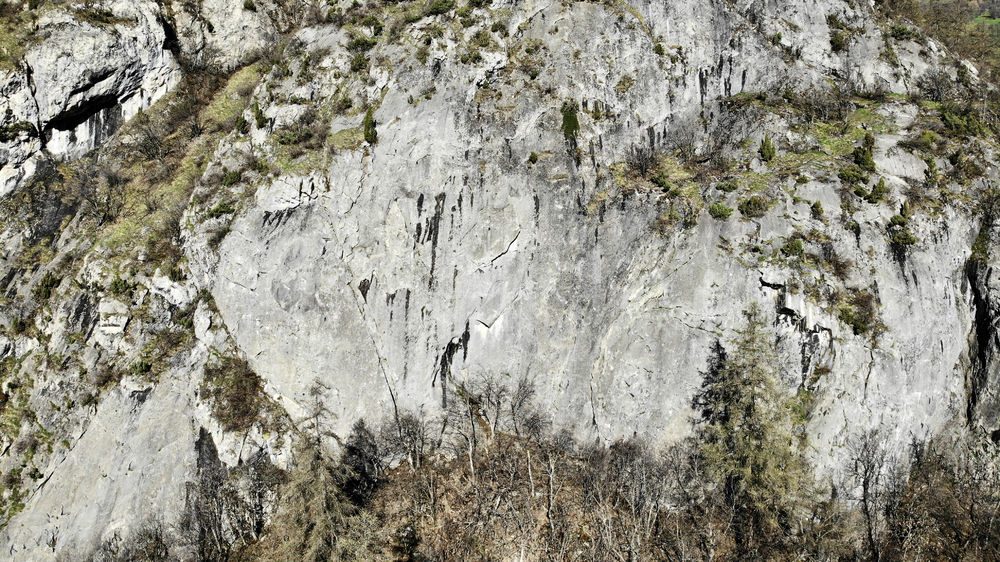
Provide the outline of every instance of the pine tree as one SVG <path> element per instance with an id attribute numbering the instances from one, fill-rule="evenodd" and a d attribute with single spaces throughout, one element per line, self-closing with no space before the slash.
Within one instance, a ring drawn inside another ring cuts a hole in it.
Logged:
<path id="1" fill-rule="evenodd" d="M 347 472 L 347 478 L 344 488 L 349 498 L 355 505 L 364 506 L 375 492 L 383 468 L 376 439 L 363 419 L 359 419 L 353 426 L 345 446 L 341 461 Z"/>
<path id="2" fill-rule="evenodd" d="M 268 535 L 260 546 L 261 558 L 269 560 L 293 560 L 305 562 L 318 562 L 339 559 L 337 545 L 339 536 L 347 529 L 355 509 L 343 492 L 346 473 L 343 467 L 326 451 L 323 438 L 330 433 L 326 430 L 328 411 L 324 405 L 322 386 L 314 385 L 310 390 L 311 403 L 287 482 L 280 495 L 280 503 Z"/>
<path id="3" fill-rule="evenodd" d="M 299 447 L 288 481 L 281 494 L 281 504 L 272 523 L 270 534 L 265 541 L 267 558 L 274 560 L 300 560 L 304 562 L 316 562 L 334 560 L 339 535 L 346 528 L 353 509 L 349 501 L 343 495 L 340 488 L 343 478 L 341 468 L 327 456 L 323 450 L 312 446 L 310 442 L 303 442 Z"/>
<path id="4" fill-rule="evenodd" d="M 700 417 L 696 422 L 696 437 L 699 443 L 698 453 L 710 477 L 722 492 L 732 517 L 733 541 L 740 557 L 768 557 L 783 545 L 778 542 L 789 535 L 797 498 L 802 494 L 806 464 L 798 449 L 791 416 L 791 401 L 780 388 L 777 370 L 777 356 L 774 342 L 767 330 L 759 309 L 754 305 L 746 313 L 746 327 L 739 332 L 728 355 L 717 341 L 712 353 L 702 387 L 693 404 Z"/>

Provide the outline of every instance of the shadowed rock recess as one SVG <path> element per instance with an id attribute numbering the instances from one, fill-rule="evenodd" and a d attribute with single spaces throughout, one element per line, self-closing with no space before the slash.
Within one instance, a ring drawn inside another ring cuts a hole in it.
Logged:
<path id="1" fill-rule="evenodd" d="M 699 400 L 718 342 L 732 355 L 751 311 L 760 311 L 777 389 L 789 401 L 795 445 L 819 486 L 850 491 L 859 439 L 878 434 L 887 454 L 908 457 L 914 445 L 946 437 L 989 452 L 1000 439 L 1000 291 L 997 273 L 997 94 L 986 72 L 878 3 L 832 0 L 523 1 L 145 0 L 0 2 L 0 560 L 193 560 L 306 559 L 265 554 L 307 442 L 339 459 L 359 419 L 402 440 L 407 420 L 420 419 L 438 463 L 466 463 L 476 481 L 475 452 L 506 435 L 521 437 L 515 397 L 529 399 L 544 430 L 599 449 L 632 440 L 658 451 L 699 437 Z M 509 545 L 468 559 L 441 549 L 429 559 L 582 560 Z M 168 533 L 161 558 L 129 551 L 129 537 Z M 385 476 L 421 463 L 411 451 L 383 456 Z M 701 559 L 705 554 L 643 553 L 623 559 Z M 549 477 L 547 522 L 553 534 L 551 477 L 532 473 L 531 488 Z M 510 411 L 512 428 L 498 430 L 500 411 Z"/>

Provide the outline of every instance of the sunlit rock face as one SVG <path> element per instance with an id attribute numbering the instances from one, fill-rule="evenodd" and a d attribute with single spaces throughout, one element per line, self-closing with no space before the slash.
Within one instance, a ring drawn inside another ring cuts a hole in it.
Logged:
<path id="1" fill-rule="evenodd" d="M 776 206 L 761 220 L 717 222 L 703 214 L 695 227 L 659 235 L 653 227 L 665 208 L 660 193 L 621 194 L 614 185 L 612 163 L 623 161 L 629 146 L 724 145 L 732 135 L 758 143 L 765 133 L 784 139 L 783 123 L 735 116 L 721 102 L 743 92 L 821 88 L 833 77 L 851 77 L 859 86 L 905 92 L 932 63 L 909 45 L 901 47 L 902 67 L 891 67 L 878 55 L 884 42 L 876 25 L 839 4 L 786 3 L 780 8 L 686 2 L 638 4 L 626 15 L 596 4 L 512 4 L 510 44 L 542 44 L 542 69 L 534 80 L 523 71 L 524 59 L 486 51 L 479 65 L 464 64 L 452 53 L 435 53 L 422 65 L 397 48 L 378 53 L 399 62 L 363 87 L 378 101 L 378 143 L 364 150 L 338 151 L 321 169 L 264 181 L 215 253 L 191 243 L 191 256 L 239 345 L 289 410 L 298 413 L 314 380 L 326 384 L 342 432 L 356 419 L 404 409 L 432 415 L 443 410 L 456 386 L 489 377 L 531 380 L 556 423 L 602 441 L 640 434 L 654 441 L 672 441 L 688 432 L 691 403 L 712 341 L 728 339 L 753 301 L 772 311 L 789 389 L 809 385 L 817 400 L 810 428 L 819 465 L 832 469 L 835 452 L 854 432 L 884 424 L 893 428 L 899 444 L 937 430 L 965 407 L 962 366 L 973 319 L 964 269 L 976 221 L 950 215 L 944 224 L 920 225 L 924 243 L 904 265 L 895 260 L 882 229 L 893 209 L 863 209 L 858 233 L 835 221 L 811 217 L 809 201 L 820 201 L 836 215 L 840 205 L 839 182 L 815 177 L 806 183 L 770 186 Z M 797 273 L 787 268 L 751 266 L 724 246 L 735 241 L 780 239 L 804 228 L 822 231 L 835 251 L 856 265 L 851 275 L 833 286 L 871 289 L 880 303 L 885 330 L 877 344 L 840 322 L 836 311 L 794 291 Z M 299 33 L 305 49 L 333 46 L 310 81 L 272 80 L 260 102 L 270 116 L 323 103 L 281 104 L 281 96 L 321 100 L 331 98 L 350 57 L 339 29 L 319 27 Z M 923 175 L 923 162 L 893 147 L 911 125 L 914 108 L 901 103 L 880 108 L 897 136 L 880 138 L 876 158 L 894 190 Z M 830 51 L 828 14 L 861 21 L 862 31 L 848 55 Z M 564 135 L 564 103 L 579 104 L 580 132 L 571 140 Z M 333 120 L 333 133 L 360 125 L 361 115 Z"/>
<path id="2" fill-rule="evenodd" d="M 138 263 L 113 263 L 85 240 L 55 240 L 52 260 L 33 269 L 17 261 L 28 238 L 7 227 L 1 232 L 0 279 L 13 280 L 5 303 L 26 303 L 45 274 L 63 259 L 78 268 L 32 323 L 37 333 L 0 336 L 0 357 L 35 377 L 25 399 L 64 445 L 36 457 L 39 477 L 21 499 L 23 508 L 0 533 L 14 560 L 52 560 L 58 552 L 82 552 L 151 518 L 178 521 L 204 466 L 237 468 L 258 457 L 281 467 L 289 463 L 291 434 L 258 425 L 243 434 L 223 429 L 200 388 L 206 365 L 222 355 L 245 358 L 293 423 L 307 414 L 313 383 L 321 383 L 338 438 L 360 417 L 375 424 L 401 411 L 439 420 L 468 384 L 529 380 L 552 423 L 590 444 L 637 436 L 659 445 L 675 442 L 690 432 L 691 404 L 715 341 L 728 345 L 754 303 L 762 309 L 781 351 L 777 363 L 788 392 L 803 396 L 810 454 L 822 478 L 842 469 L 844 448 L 858 433 L 881 426 L 897 448 L 960 423 L 997 433 L 997 324 L 1000 313 L 994 258 L 974 256 L 975 240 L 996 240 L 978 211 L 954 205 L 909 218 L 916 243 L 902 251 L 890 241 L 886 225 L 931 179 L 927 161 L 900 143 L 920 132 L 920 108 L 905 97 L 933 72 L 957 79 L 957 64 L 935 43 L 886 38 L 870 6 L 842 1 L 561 3 L 496 1 L 465 27 L 452 16 L 427 16 L 386 31 L 357 65 L 357 39 L 331 16 L 294 2 L 226 0 L 108 2 L 114 21 L 94 24 L 67 12 L 49 11 L 19 68 L 0 73 L 0 198 L 27 184 L 44 156 L 64 164 L 111 146 L 134 117 L 171 93 L 191 69 L 225 74 L 259 58 L 261 80 L 217 103 L 247 103 L 245 112 L 180 173 L 192 173 L 194 188 L 180 224 L 181 273 L 128 274 Z M 762 98 L 792 100 L 833 90 L 872 94 L 850 118 L 861 124 L 837 154 L 785 106 L 767 107 Z M 142 357 L 144 336 L 173 330 L 188 334 L 189 344 L 152 383 L 129 375 L 90 402 L 74 401 L 87 376 L 109 357 L 128 369 Z M 837 174 L 867 133 L 872 135 L 873 176 L 886 180 L 883 202 L 863 205 Z M 631 182 L 624 165 L 634 147 L 684 156 L 666 182 Z M 984 151 L 981 177 L 962 189 L 975 190 L 996 176 L 993 153 Z M 751 217 L 738 208 L 751 193 L 764 199 L 766 211 Z M 831 23 L 853 30 L 845 48 L 833 50 Z M 766 163 L 757 149 L 767 137 L 778 147 L 777 162 Z M 726 167 L 745 182 L 733 193 L 719 185 Z M 724 221 L 709 212 L 709 201 L 725 201 L 733 215 Z M 119 275 L 135 286 L 129 297 L 109 293 Z M 802 250 L 823 264 L 803 268 L 787 257 Z M 5 473 L 21 459 L 4 453 L 0 465 Z"/>

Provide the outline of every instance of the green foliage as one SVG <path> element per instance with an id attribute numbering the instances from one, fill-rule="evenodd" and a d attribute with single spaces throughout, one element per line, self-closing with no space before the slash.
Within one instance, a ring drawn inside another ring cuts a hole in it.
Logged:
<path id="1" fill-rule="evenodd" d="M 810 205 L 810 210 L 812 218 L 816 220 L 821 220 L 824 216 L 824 209 L 822 203 L 819 201 L 815 201 Z"/>
<path id="2" fill-rule="evenodd" d="M 782 246 L 780 251 L 785 257 L 792 258 L 801 258 L 805 253 L 805 248 L 802 238 L 794 237 L 787 240 Z"/>
<path id="3" fill-rule="evenodd" d="M 295 124 L 275 130 L 273 137 L 278 144 L 289 146 L 302 144 L 313 139 L 314 134 L 311 129 L 300 124 Z"/>
<path id="4" fill-rule="evenodd" d="M 920 36 L 917 30 L 907 25 L 900 23 L 893 23 L 889 32 L 890 37 L 898 41 L 909 41 L 917 39 Z"/>
<path id="5" fill-rule="evenodd" d="M 213 206 L 206 214 L 206 218 L 209 220 L 232 214 L 236 211 L 231 201 L 222 201 Z"/>
<path id="6" fill-rule="evenodd" d="M 366 142 L 374 146 L 378 140 L 378 135 L 376 127 L 377 123 L 374 116 L 374 107 L 369 107 L 365 114 L 362 125 L 363 129 L 363 135 Z"/>
<path id="7" fill-rule="evenodd" d="M 717 220 L 725 221 L 732 215 L 733 209 L 720 202 L 714 202 L 709 206 L 708 210 L 711 217 Z"/>
<path id="8" fill-rule="evenodd" d="M 201 394 L 210 404 L 212 413 L 226 431 L 247 431 L 257 422 L 261 411 L 265 403 L 262 381 L 245 360 L 226 356 L 220 360 L 218 364 L 206 367 L 204 379 L 201 388 Z"/>
<path id="9" fill-rule="evenodd" d="M 53 272 L 47 271 L 34 287 L 32 291 L 34 297 L 40 301 L 47 301 L 51 296 L 53 291 L 61 282 L 61 278 L 57 277 Z"/>
<path id="10" fill-rule="evenodd" d="M 925 171 L 925 180 L 928 185 L 931 186 L 937 185 L 940 179 L 940 173 L 936 158 L 932 157 L 924 158 L 924 161 L 927 167 Z"/>
<path id="11" fill-rule="evenodd" d="M 917 237 L 907 228 L 890 229 L 890 241 L 893 246 L 899 248 L 904 248 L 916 244 L 918 241 Z"/>
<path id="12" fill-rule="evenodd" d="M 368 65 L 368 59 L 364 53 L 359 52 L 354 54 L 351 60 L 350 65 L 350 70 L 352 73 L 356 73 L 366 69 Z"/>
<path id="13" fill-rule="evenodd" d="M 868 176 L 862 168 L 856 164 L 851 164 L 840 171 L 838 174 L 839 179 L 845 184 L 853 186 L 867 181 Z"/>
<path id="14" fill-rule="evenodd" d="M 261 129 L 265 128 L 267 124 L 267 120 L 258 102 L 255 101 L 251 106 L 251 110 L 257 128 Z"/>
<path id="15" fill-rule="evenodd" d="M 898 260 L 902 261 L 906 256 L 908 249 L 919 241 L 910 228 L 910 212 L 908 207 L 905 203 L 901 208 L 900 213 L 891 217 L 890 221 L 886 229 L 889 237 L 890 246 Z"/>
<path id="16" fill-rule="evenodd" d="M 369 28 L 371 31 L 373 36 L 380 36 L 383 30 L 383 25 L 380 19 L 374 14 L 370 13 L 359 21 L 359 25 Z"/>
<path id="17" fill-rule="evenodd" d="M 243 114 L 239 114 L 236 119 L 234 128 L 239 134 L 244 135 L 248 134 L 250 131 L 250 123 L 246 119 Z"/>
<path id="18" fill-rule="evenodd" d="M 765 216 L 770 206 L 769 201 L 764 197 L 760 195 L 754 195 L 742 200 L 738 205 L 738 209 L 745 218 L 751 219 L 760 218 Z"/>
<path id="19" fill-rule="evenodd" d="M 888 193 L 888 188 L 884 178 L 880 178 L 878 182 L 865 197 L 866 201 L 872 204 L 877 204 L 885 200 Z"/>
<path id="20" fill-rule="evenodd" d="M 994 215 L 997 202 L 997 195 L 991 192 L 986 194 L 982 221 L 976 238 L 971 248 L 970 261 L 975 264 L 986 264 L 991 256 L 992 238 L 991 233 L 994 227 L 996 219 Z"/>
<path id="21" fill-rule="evenodd" d="M 807 485 L 808 466 L 797 446 L 796 431 L 792 414 L 792 399 L 781 390 L 775 337 L 768 332 L 765 319 L 757 306 L 753 305 L 746 313 L 746 326 L 737 333 L 730 354 L 717 342 L 709 361 L 702 386 L 692 402 L 697 415 L 696 436 L 705 475 L 725 495 L 725 504 L 730 506 L 738 559 L 771 559 L 780 547 L 780 538 L 796 516 L 797 503 Z"/>
<path id="22" fill-rule="evenodd" d="M 35 126 L 28 122 L 21 121 L 19 122 L 15 122 L 8 125 L 0 126 L 0 143 L 7 143 L 15 140 L 22 135 L 33 136 L 37 136 L 37 132 Z"/>
<path id="23" fill-rule="evenodd" d="M 561 107 L 562 119 L 562 131 L 567 142 L 574 143 L 580 129 L 580 125 L 578 117 L 578 107 L 575 101 L 565 101 Z"/>
<path id="24" fill-rule="evenodd" d="M 531 152 L 528 158 L 528 162 L 533 165 L 534 164 L 538 162 L 539 158 L 538 154 L 535 152 Z"/>
<path id="25" fill-rule="evenodd" d="M 118 276 L 116 276 L 109 285 L 108 290 L 113 294 L 118 296 L 125 295 L 131 292 L 133 286 L 128 281 Z"/>
<path id="26" fill-rule="evenodd" d="M 876 172 L 876 165 L 874 159 L 874 155 L 875 137 L 870 133 L 866 133 L 862 145 L 855 148 L 853 155 L 854 162 L 863 172 Z"/>
<path id="27" fill-rule="evenodd" d="M 732 179 L 728 180 L 722 181 L 716 184 L 716 189 L 726 193 L 730 193 L 737 190 L 739 187 L 739 183 L 735 180 Z"/>
<path id="28" fill-rule="evenodd" d="M 842 52 L 846 50 L 848 46 L 850 38 L 848 34 L 841 30 L 832 30 L 830 37 L 831 50 L 836 53 Z"/>
<path id="29" fill-rule="evenodd" d="M 152 365 L 147 359 L 141 358 L 130 365 L 128 370 L 130 376 L 137 378 L 143 377 L 152 371 Z"/>
<path id="30" fill-rule="evenodd" d="M 899 143 L 902 147 L 912 150 L 917 150 L 927 152 L 932 152 L 936 150 L 938 146 L 943 140 L 939 134 L 929 130 L 923 130 L 916 137 L 905 140 Z"/>
<path id="31" fill-rule="evenodd" d="M 474 64 L 482 62 L 483 58 L 480 50 L 476 48 L 471 48 L 460 55 L 459 59 L 462 64 Z"/>
<path id="32" fill-rule="evenodd" d="M 970 107 L 962 107 L 952 104 L 946 104 L 942 106 L 940 114 L 942 122 L 945 125 L 946 131 L 952 135 L 959 136 L 981 137 L 987 134 L 988 129 L 980 120 L 974 110 Z"/>
<path id="33" fill-rule="evenodd" d="M 765 136 L 759 148 L 759 154 L 763 162 L 770 163 L 776 157 L 776 148 L 773 142 L 769 136 Z"/>
<path id="34" fill-rule="evenodd" d="M 242 178 L 242 172 L 238 170 L 225 170 L 222 179 L 222 186 L 229 187 L 238 184 Z"/>
<path id="35" fill-rule="evenodd" d="M 348 50 L 355 53 L 362 53 L 371 50 L 377 43 L 377 39 L 359 33 L 355 33 L 351 37 L 346 45 Z"/>
<path id="36" fill-rule="evenodd" d="M 432 0 L 425 11 L 425 15 L 430 16 L 441 15 L 445 14 L 454 9 L 455 5 L 454 0 Z"/>
<path id="37" fill-rule="evenodd" d="M 840 296 L 835 308 L 839 320 L 851 328 L 854 335 L 877 335 L 882 329 L 878 311 L 878 301 L 872 293 L 866 290 L 854 290 L 845 295 Z"/>

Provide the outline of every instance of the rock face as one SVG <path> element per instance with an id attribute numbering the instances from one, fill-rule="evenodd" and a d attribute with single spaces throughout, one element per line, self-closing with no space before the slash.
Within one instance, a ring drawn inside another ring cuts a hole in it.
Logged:
<path id="1" fill-rule="evenodd" d="M 925 243 L 901 266 L 886 244 L 883 226 L 894 213 L 891 207 L 859 213 L 860 234 L 810 214 L 809 200 L 840 208 L 838 184 L 818 179 L 796 186 L 798 197 L 775 191 L 776 206 L 759 221 L 718 223 L 705 217 L 691 230 L 660 236 L 650 229 L 665 205 L 661 193 L 621 194 L 608 166 L 623 160 L 630 145 L 669 147 L 680 141 L 705 146 L 731 133 L 759 140 L 765 131 L 759 123 L 730 121 L 719 100 L 790 84 L 805 90 L 835 72 L 902 91 L 919 77 L 920 64 L 889 69 L 877 56 L 882 40 L 876 28 L 865 28 L 854 59 L 815 48 L 816 37 L 828 37 L 827 16 L 845 8 L 831 5 L 829 14 L 793 3 L 774 10 L 747 9 L 760 19 L 755 29 L 746 15 L 719 4 L 707 18 L 696 3 L 634 4 L 637 15 L 623 15 L 598 4 L 518 4 L 507 24 L 515 44 L 546 43 L 544 68 L 534 81 L 517 70 L 522 61 L 493 52 L 472 67 L 443 52 L 425 66 L 405 57 L 392 74 L 376 77 L 378 144 L 365 151 L 339 151 L 321 170 L 264 181 L 202 273 L 235 340 L 294 415 L 314 379 L 329 385 L 342 432 L 357 418 L 397 408 L 433 413 L 444 407 L 454 387 L 490 375 L 512 383 L 523 377 L 533 381 L 557 424 L 605 441 L 636 434 L 672 441 L 688 430 L 689 406 L 712 342 L 740 324 L 744 308 L 756 300 L 773 311 L 787 357 L 786 373 L 792 389 L 823 371 L 811 427 L 818 458 L 833 469 L 832 454 L 856 431 L 884 424 L 896 429 L 900 444 L 938 429 L 964 408 L 964 382 L 959 370 L 973 318 L 963 270 L 976 225 L 958 215 L 920 228 Z M 828 233 L 834 250 L 855 260 L 855 272 L 844 285 L 874 289 L 887 329 L 877 347 L 842 324 L 831 307 L 820 307 L 789 291 L 799 273 L 779 267 L 747 267 L 721 248 L 725 240 L 779 240 L 810 227 Z M 875 155 L 892 186 L 905 186 L 905 176 L 924 178 L 906 154 L 887 148 Z M 799 30 L 781 40 L 803 54 L 790 65 L 760 31 L 779 24 Z M 562 108 L 566 101 L 580 103 L 581 129 L 574 140 L 564 137 Z M 652 36 L 684 53 L 674 62 L 656 54 Z M 910 122 L 902 104 L 885 110 L 904 134 Z M 334 49 L 325 62 L 331 72 L 342 71 L 348 57 Z M 322 29 L 300 34 L 307 51 L 324 40 Z M 297 84 L 290 78 L 268 85 L 272 99 Z M 359 117 L 334 119 L 333 132 L 358 126 Z M 334 95 L 316 79 L 313 100 Z M 433 85 L 430 99 L 411 102 Z M 936 331 L 913 330 L 933 323 Z"/>
<path id="2" fill-rule="evenodd" d="M 168 92 L 180 76 L 159 7 L 154 1 L 114 2 L 108 6 L 107 20 L 95 22 L 82 20 L 62 12 L 46 13 L 38 23 L 39 42 L 28 50 L 19 68 L 4 78 L 7 94 L 0 104 L 0 126 L 12 133 L 4 136 L 3 148 L 8 157 L 0 161 L 0 195 L 9 191 L 22 179 L 33 172 L 38 151 L 45 149 L 54 156 L 62 158 L 80 157 L 101 144 L 124 122 Z"/>
<path id="3" fill-rule="evenodd" d="M 89 549 L 152 518 L 173 523 L 184 511 L 208 450 L 215 470 L 261 457 L 281 467 L 286 462 L 288 429 L 228 431 L 214 418 L 200 387 L 205 366 L 223 354 L 244 357 L 293 423 L 305 416 L 313 383 L 321 383 L 341 437 L 358 417 L 375 421 L 404 410 L 436 418 L 466 383 L 530 380 L 555 424 L 600 443 L 635 435 L 664 444 L 689 432 L 690 404 L 714 341 L 727 342 L 753 302 L 771 318 L 787 387 L 806 397 L 810 453 L 822 475 L 836 474 L 851 436 L 874 427 L 891 428 L 895 447 L 965 422 L 995 432 L 998 418 L 996 325 L 1000 320 L 992 222 L 956 197 L 923 213 L 901 206 L 956 192 L 954 163 L 922 156 L 900 143 L 921 133 L 923 109 L 906 98 L 930 75 L 958 78 L 951 56 L 934 43 L 888 38 L 869 5 L 847 2 L 498 2 L 472 11 L 468 26 L 448 14 L 399 19 L 390 29 L 338 25 L 338 7 L 306 10 L 307 3 L 226 0 L 109 2 L 111 18 L 94 24 L 66 11 L 46 14 L 19 70 L 0 75 L 0 197 L 18 193 L 43 157 L 71 161 L 115 137 L 119 126 L 169 92 L 189 65 L 233 70 L 263 54 L 274 63 L 248 96 L 243 116 L 177 177 L 197 169 L 180 233 L 186 260 L 179 275 L 127 273 L 147 266 L 145 259 L 114 263 L 75 218 L 52 238 L 53 259 L 34 269 L 17 263 L 34 234 L 4 221 L 1 277 L 12 306 L 0 315 L 4 408 L 36 412 L 3 434 L 0 471 L 20 475 L 25 437 L 41 428 L 54 437 L 31 462 L 38 475 L 5 496 L 3 541 L 12 560 L 44 560 Z M 830 84 L 880 101 L 857 100 L 839 139 L 787 107 L 803 97 L 826 95 Z M 639 150 L 672 155 L 663 177 L 635 178 L 625 165 Z M 155 381 L 146 377 L 145 352 L 166 340 L 181 349 Z M 840 172 L 869 141 L 870 179 L 855 186 Z M 977 152 L 982 173 L 961 187 L 972 193 L 996 176 L 994 153 L 986 146 Z M 108 363 L 127 373 L 82 399 L 88 377 Z M 15 309 L 34 309 L 29 330 L 15 330 Z M 762 158 L 764 138 L 778 146 L 776 159 Z M 833 33 L 847 33 L 846 46 L 833 50 Z M 76 268 L 64 276 L 51 276 L 60 262 Z M 754 100 L 783 98 L 778 109 Z M 239 91 L 210 107 L 236 103 Z M 871 195 L 881 177 L 886 193 Z"/>

